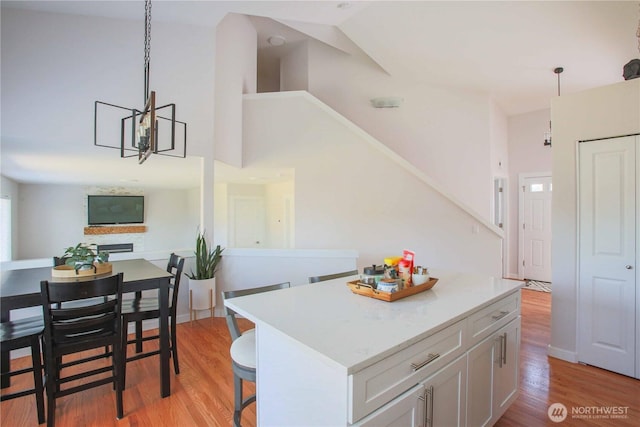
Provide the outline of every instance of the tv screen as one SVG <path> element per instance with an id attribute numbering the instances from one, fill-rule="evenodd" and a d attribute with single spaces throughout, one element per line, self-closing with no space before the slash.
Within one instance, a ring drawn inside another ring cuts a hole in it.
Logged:
<path id="1" fill-rule="evenodd" d="M 126 224 L 140 223 L 144 223 L 144 196 L 106 195 L 88 195 L 88 225 L 95 225 Z"/>

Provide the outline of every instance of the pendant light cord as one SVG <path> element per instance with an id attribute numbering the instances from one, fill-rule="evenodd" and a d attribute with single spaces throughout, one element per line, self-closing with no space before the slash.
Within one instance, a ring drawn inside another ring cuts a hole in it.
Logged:
<path id="1" fill-rule="evenodd" d="M 150 89 L 150 59 L 151 25 L 151 0 L 145 0 L 145 24 L 144 47 L 144 93 L 143 106 L 145 102 L 146 103 L 149 97 Z"/>
<path id="2" fill-rule="evenodd" d="M 558 96 L 560 96 L 560 74 L 564 71 L 563 67 L 556 67 L 554 70 L 554 72 L 557 76 L 557 80 Z"/>

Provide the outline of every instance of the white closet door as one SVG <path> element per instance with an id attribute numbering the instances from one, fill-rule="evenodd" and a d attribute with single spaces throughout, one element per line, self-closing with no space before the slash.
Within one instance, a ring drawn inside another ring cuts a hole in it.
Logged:
<path id="1" fill-rule="evenodd" d="M 636 302 L 636 175 L 636 150 L 635 137 L 625 137 L 598 141 L 579 143 L 579 217 L 579 250 L 580 262 L 578 306 L 578 357 L 579 361 L 630 376 L 635 376 L 636 326 L 635 306 Z"/>

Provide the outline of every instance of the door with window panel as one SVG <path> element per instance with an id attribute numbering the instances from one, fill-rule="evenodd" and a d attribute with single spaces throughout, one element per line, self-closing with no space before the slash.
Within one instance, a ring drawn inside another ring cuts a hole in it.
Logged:
<path id="1" fill-rule="evenodd" d="M 523 277 L 527 279 L 547 282 L 551 282 L 551 210 L 552 180 L 550 176 L 524 178 L 522 189 L 522 195 L 524 199 L 523 207 L 524 211 L 522 227 L 523 227 Z"/>

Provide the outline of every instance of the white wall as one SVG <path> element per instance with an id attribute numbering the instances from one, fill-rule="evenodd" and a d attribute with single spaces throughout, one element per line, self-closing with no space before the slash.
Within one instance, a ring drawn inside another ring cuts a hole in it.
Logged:
<path id="1" fill-rule="evenodd" d="M 550 355 L 577 362 L 576 351 L 577 328 L 576 323 L 577 305 L 577 241 L 576 142 L 581 140 L 619 136 L 640 132 L 640 78 L 578 93 L 566 95 L 553 99 L 551 105 L 553 153 L 552 169 L 553 173 L 553 208 L 552 213 L 553 231 L 552 255 L 553 281 Z"/>
<path id="2" fill-rule="evenodd" d="M 224 247 L 228 247 L 229 238 L 228 235 L 229 228 L 228 207 L 228 187 L 227 183 L 216 182 L 214 186 L 214 214 L 215 222 L 214 220 L 215 240 L 216 244 L 219 244 Z"/>
<path id="3" fill-rule="evenodd" d="M 148 230 L 144 233 L 102 235 L 96 236 L 84 235 L 84 229 L 87 225 L 86 198 L 88 193 L 97 194 L 95 188 L 88 188 L 84 186 L 35 184 L 20 184 L 18 215 L 19 221 L 17 235 L 13 237 L 19 244 L 19 250 L 14 255 L 14 259 L 50 258 L 55 255 L 62 255 L 64 249 L 80 242 L 105 244 L 114 243 L 134 243 L 134 252 L 169 251 L 194 247 L 198 223 L 196 213 L 199 207 L 194 196 L 195 190 L 171 190 L 149 189 L 134 192 L 145 196 L 145 224 Z"/>
<path id="4" fill-rule="evenodd" d="M 44 258 L 62 255 L 65 248 L 86 240 L 82 229 L 87 226 L 86 213 L 86 192 L 83 186 L 55 185 L 19 184 L 19 219 L 18 234 L 12 237 L 19 242 L 19 250 L 14 255 L 14 260 L 18 260 L 34 258 Z"/>
<path id="5" fill-rule="evenodd" d="M 308 48 L 307 42 L 299 42 L 296 46 L 292 47 L 288 54 L 280 59 L 280 91 L 309 90 L 309 72 L 310 66 Z"/>
<path id="6" fill-rule="evenodd" d="M 237 167 L 242 167 L 242 93 L 256 93 L 257 81 L 257 35 L 247 15 L 228 14 L 218 25 L 216 29 L 216 52 L 215 61 L 216 67 L 215 80 L 216 84 L 215 105 L 215 158 Z"/>
<path id="7" fill-rule="evenodd" d="M 509 179 L 508 190 L 508 209 L 507 213 L 508 221 L 508 259 L 507 272 L 508 277 L 518 278 L 518 264 L 519 200 L 520 195 L 519 180 L 519 174 L 523 173 L 546 172 L 551 172 L 552 154 L 555 149 L 555 140 L 552 147 L 544 146 L 544 132 L 549 130 L 550 109 L 536 111 L 509 117 L 508 122 L 508 156 L 509 160 L 508 175 Z"/>
<path id="8" fill-rule="evenodd" d="M 266 185 L 266 216 L 267 232 L 269 247 L 276 248 L 294 248 L 290 244 L 295 235 L 294 225 L 295 227 L 295 185 L 293 180 L 288 182 L 275 183 Z M 285 211 L 287 201 L 292 204 L 290 212 Z M 293 233 L 294 236 L 289 236 L 289 232 Z"/>
<path id="9" fill-rule="evenodd" d="M 225 291 L 250 288 L 285 282 L 290 282 L 291 286 L 307 284 L 309 276 L 314 276 L 354 270 L 358 256 L 357 250 L 293 250 L 271 249 L 226 249 L 223 253 L 223 259 L 219 272 L 216 276 L 217 300 L 215 316 L 224 316 L 223 307 L 220 297 L 220 293 Z M 347 289 L 345 280 L 345 291 Z"/>
<path id="10" fill-rule="evenodd" d="M 499 106 L 492 100 L 490 106 L 490 158 L 491 172 L 493 177 L 508 177 L 509 163 L 509 153 L 508 122 L 508 118 Z"/>
<path id="11" fill-rule="evenodd" d="M 19 223 L 20 222 L 18 213 L 19 197 L 18 183 L 4 176 L 0 175 L 0 198 L 7 198 L 11 200 L 11 236 L 17 236 Z M 18 240 L 12 237 L 11 250 L 12 257 L 15 257 L 19 250 L 19 244 Z"/>
<path id="12" fill-rule="evenodd" d="M 273 57 L 266 55 L 260 50 L 258 50 L 257 89 L 257 93 L 270 92 L 275 92 L 280 91 L 280 62 L 279 58 Z"/>
<path id="13" fill-rule="evenodd" d="M 490 219 L 492 190 L 492 168 L 491 164 L 492 134 L 499 138 L 495 130 L 500 125 L 501 119 L 491 120 L 499 114 L 487 94 L 412 83 L 395 79 L 383 71 L 367 57 L 347 54 L 316 41 L 309 41 L 309 92 L 336 110 L 434 179 L 460 200 L 486 219 Z M 379 96 L 402 96 L 405 102 L 398 108 L 375 109 L 370 106 L 370 99 Z"/>
<path id="14" fill-rule="evenodd" d="M 103 156 L 119 155 L 118 151 L 93 147 L 94 102 L 98 100 L 128 107 L 142 108 L 144 103 L 143 90 L 143 46 L 141 21 L 37 12 L 2 7 L 2 103 L 12 108 L 3 108 L 2 121 L 3 145 L 20 138 L 22 142 L 37 141 L 37 151 L 53 150 L 71 140 L 83 140 L 88 150 Z M 213 141 L 213 77 L 215 48 L 213 28 L 153 22 L 150 88 L 156 91 L 158 105 L 176 102 L 177 119 L 188 122 L 188 155 L 203 156 Z"/>
<path id="15" fill-rule="evenodd" d="M 38 153 L 54 152 L 71 142 L 78 143 L 78 150 L 122 162 L 118 151 L 93 146 L 94 102 L 98 100 L 123 106 L 141 108 L 143 103 L 142 21 L 50 13 L 11 9 L 2 5 L 2 146 L 14 145 L 25 151 L 25 161 L 39 162 Z M 154 21 L 152 32 L 150 89 L 157 91 L 157 104 L 175 103 L 177 119 L 188 123 L 187 155 L 202 157 L 203 186 L 198 202 L 202 207 L 197 219 L 213 229 L 213 139 L 215 28 L 202 27 Z M 179 159 L 172 159 L 167 175 L 185 173 L 186 164 Z M 114 168 L 113 185 L 120 185 L 120 177 Z M 82 170 L 83 164 L 78 161 L 75 167 Z M 38 167 L 48 168 L 43 161 Z M 145 166 L 136 165 L 142 172 Z M 93 172 L 86 169 L 87 177 Z"/>
<path id="16" fill-rule="evenodd" d="M 327 112 L 319 107 L 319 102 L 305 92 L 284 94 L 267 94 L 244 97 L 246 166 L 267 167 L 295 167 L 295 187 L 296 249 L 356 249 L 359 254 L 358 267 L 382 263 L 385 257 L 401 254 L 403 249 L 416 250 L 416 262 L 428 266 L 468 272 L 481 272 L 499 276 L 501 272 L 501 238 L 450 201 L 382 152 L 380 143 L 373 143 L 360 131 L 344 125 L 335 112 Z"/>
<path id="17" fill-rule="evenodd" d="M 504 186 L 501 197 L 503 201 L 502 208 L 502 227 L 504 232 L 503 251 L 503 269 L 500 276 L 506 276 L 507 269 L 506 267 L 509 263 L 508 232 L 507 207 L 509 202 L 507 193 L 508 187 L 508 170 L 509 166 L 508 157 L 508 120 L 505 114 L 493 99 L 490 103 L 490 160 L 491 178 L 489 183 L 490 187 L 490 199 L 486 201 L 489 203 L 490 217 L 491 222 L 498 225 L 495 219 L 497 217 L 495 200 L 500 196 L 496 194 L 495 179 L 503 179 Z"/>

